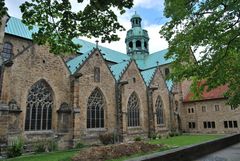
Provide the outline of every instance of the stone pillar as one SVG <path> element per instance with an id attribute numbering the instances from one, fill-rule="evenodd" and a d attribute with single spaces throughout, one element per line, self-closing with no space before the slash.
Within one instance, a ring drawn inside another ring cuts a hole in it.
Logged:
<path id="1" fill-rule="evenodd" d="M 1 19 L 0 34 L 0 99 L 1 101 L 2 91 L 2 87 L 3 77 L 4 69 L 3 60 L 1 55 L 3 48 L 3 41 L 5 33 L 5 28 L 6 24 L 9 19 L 9 17 L 10 16 L 6 15 Z"/>
<path id="2" fill-rule="evenodd" d="M 147 90 L 147 94 L 148 110 L 148 119 L 149 123 L 148 121 L 149 127 L 149 137 L 151 137 L 155 132 L 155 123 L 154 119 L 153 104 L 153 97 L 152 99 L 153 90 L 148 88 Z"/>

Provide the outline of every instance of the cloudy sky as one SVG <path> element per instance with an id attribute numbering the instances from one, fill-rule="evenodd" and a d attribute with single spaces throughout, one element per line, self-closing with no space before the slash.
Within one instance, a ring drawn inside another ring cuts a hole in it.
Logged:
<path id="1" fill-rule="evenodd" d="M 124 15 L 118 15 L 119 21 L 126 29 L 127 30 L 131 28 L 130 17 L 134 14 L 135 10 L 142 18 L 142 27 L 148 31 L 150 39 L 149 43 L 149 47 L 150 53 L 151 53 L 164 49 L 166 49 L 168 46 L 167 42 L 163 39 L 160 38 L 160 36 L 159 32 L 161 27 L 167 20 L 163 15 L 164 4 L 164 0 L 134 0 L 134 7 L 126 12 Z M 9 15 L 14 17 L 21 18 L 21 13 L 19 7 L 25 0 L 5 0 Z M 120 36 L 121 40 L 117 42 L 107 43 L 101 43 L 100 45 L 125 53 L 126 53 L 125 42 L 126 31 L 122 32 L 118 32 L 119 36 Z M 78 10 L 84 7 L 84 4 L 88 3 L 88 0 L 85 0 L 83 4 L 79 4 L 78 5 L 77 0 L 69 0 L 72 2 L 73 6 L 73 10 L 77 11 Z M 87 40 L 93 42 L 97 41 L 96 40 L 95 38 L 90 39 L 82 37 L 82 39 Z"/>

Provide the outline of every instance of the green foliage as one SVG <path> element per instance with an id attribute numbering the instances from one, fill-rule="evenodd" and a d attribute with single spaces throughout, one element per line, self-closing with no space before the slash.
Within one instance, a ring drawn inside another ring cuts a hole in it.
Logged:
<path id="1" fill-rule="evenodd" d="M 7 8 L 5 6 L 5 1 L 4 0 L 0 0 L 0 7 L 1 5 L 0 10 L 0 20 L 2 19 L 3 16 L 7 14 Z M 0 21 L 0 27 L 1 25 L 1 21 Z"/>
<path id="2" fill-rule="evenodd" d="M 91 0 L 85 7 L 85 8 L 76 12 L 72 11 L 72 5 L 69 0 L 30 0 L 32 1 L 27 1 L 20 6 L 21 10 L 23 14 L 23 21 L 31 30 L 36 24 L 39 28 L 37 33 L 33 34 L 33 40 L 40 45 L 47 44 L 50 46 L 50 51 L 55 54 L 59 54 L 76 52 L 80 46 L 73 43 L 72 39 L 82 36 L 100 38 L 103 42 L 106 41 L 110 42 L 119 40 L 119 38 L 115 31 L 120 30 L 121 32 L 125 28 L 119 24 L 117 16 L 113 8 L 117 8 L 121 15 L 124 13 L 126 8 L 130 9 L 133 5 L 133 0 Z M 79 8 L 84 0 L 78 0 Z"/>
<path id="3" fill-rule="evenodd" d="M 34 151 L 38 153 L 46 152 L 55 151 L 58 149 L 57 142 L 53 140 L 40 140 L 36 142 L 34 146 Z"/>
<path id="4" fill-rule="evenodd" d="M 104 134 L 100 134 L 99 136 L 99 140 L 100 140 L 102 144 L 106 145 L 110 144 L 114 144 L 114 134 L 112 133 L 106 133 Z"/>
<path id="5" fill-rule="evenodd" d="M 75 146 L 76 149 L 80 149 L 86 147 L 86 145 L 80 142 L 78 142 Z"/>
<path id="6" fill-rule="evenodd" d="M 156 133 L 152 133 L 150 137 L 150 139 L 156 140 L 155 139 L 157 138 L 157 134 Z"/>
<path id="7" fill-rule="evenodd" d="M 142 138 L 139 136 L 135 138 L 134 141 L 142 141 Z"/>
<path id="8" fill-rule="evenodd" d="M 21 156 L 23 151 L 23 144 L 24 144 L 22 140 L 18 138 L 16 140 L 12 141 L 11 145 L 7 148 L 7 156 L 10 158 Z"/>
<path id="9" fill-rule="evenodd" d="M 239 88 L 240 80 L 240 57 L 239 53 L 240 49 L 239 42 L 240 44 L 240 20 L 239 16 L 240 10 L 240 3 L 235 0 L 208 0 L 204 1 L 174 0 L 165 0 L 165 8 L 164 15 L 171 20 L 164 25 L 160 32 L 169 43 L 169 53 L 167 54 L 167 58 L 173 57 L 176 60 L 173 64 L 170 78 L 176 81 L 181 81 L 187 79 L 193 79 L 193 85 L 192 90 L 196 95 L 195 99 L 201 97 L 201 93 L 205 90 L 208 91 L 222 85 L 227 84 L 229 88 L 225 96 L 229 98 L 229 103 L 234 106 L 240 105 L 240 86 Z M 196 51 L 200 51 L 201 58 L 199 60 L 195 60 L 190 52 L 196 53 Z M 205 79 L 204 83 L 200 82 Z"/>
<path id="10" fill-rule="evenodd" d="M 40 141 L 36 143 L 35 144 L 34 148 L 36 153 L 41 153 L 46 151 L 45 142 Z"/>
<path id="11" fill-rule="evenodd" d="M 170 132 L 169 135 L 169 137 L 174 137 L 176 135 L 172 132 Z"/>

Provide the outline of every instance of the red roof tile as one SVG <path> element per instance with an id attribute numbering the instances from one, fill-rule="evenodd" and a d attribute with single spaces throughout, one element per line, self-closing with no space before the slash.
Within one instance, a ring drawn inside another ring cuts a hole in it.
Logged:
<path id="1" fill-rule="evenodd" d="M 189 92 L 183 99 L 183 102 L 201 101 L 205 100 L 218 99 L 224 98 L 224 93 L 228 90 L 228 86 L 226 85 L 222 85 L 224 86 L 220 86 L 210 91 L 207 91 L 207 86 L 205 89 L 202 94 L 201 98 L 197 99 L 193 99 L 194 94 L 190 91 Z"/>

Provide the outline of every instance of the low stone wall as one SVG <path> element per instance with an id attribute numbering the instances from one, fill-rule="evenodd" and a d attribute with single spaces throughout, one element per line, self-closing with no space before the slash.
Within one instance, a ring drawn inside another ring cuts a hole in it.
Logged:
<path id="1" fill-rule="evenodd" d="M 195 145 L 184 147 L 178 148 L 164 152 L 160 152 L 132 159 L 128 160 L 129 161 L 141 161 L 145 160 L 158 161 L 191 161 L 196 159 L 202 156 L 209 154 L 227 147 L 237 143 L 240 142 L 240 134 L 234 134 L 236 135 L 227 136 L 223 138 L 218 139 Z"/>

